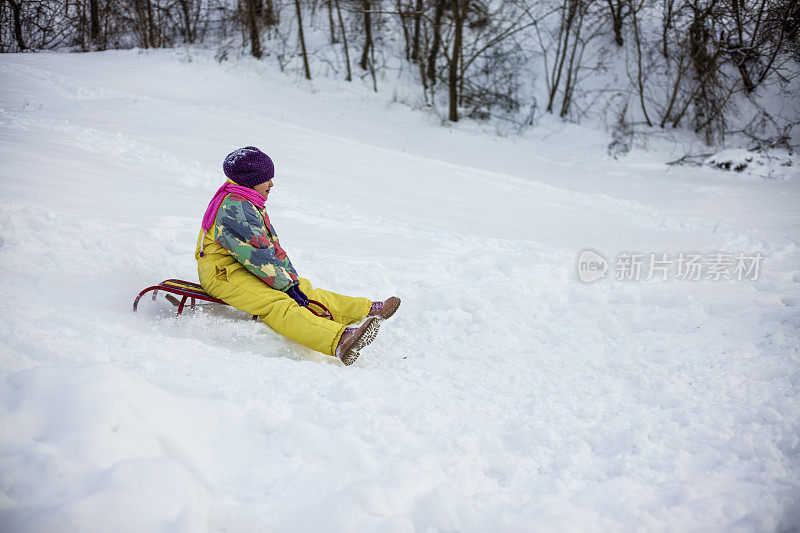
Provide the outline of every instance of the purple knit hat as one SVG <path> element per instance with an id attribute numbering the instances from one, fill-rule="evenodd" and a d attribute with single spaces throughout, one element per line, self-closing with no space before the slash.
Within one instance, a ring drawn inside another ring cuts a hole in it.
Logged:
<path id="1" fill-rule="evenodd" d="M 270 180 L 274 178 L 274 166 L 271 159 L 257 148 L 252 146 L 242 148 L 238 149 L 226 156 L 223 165 L 224 174 L 230 179 L 239 185 L 251 188 Z"/>

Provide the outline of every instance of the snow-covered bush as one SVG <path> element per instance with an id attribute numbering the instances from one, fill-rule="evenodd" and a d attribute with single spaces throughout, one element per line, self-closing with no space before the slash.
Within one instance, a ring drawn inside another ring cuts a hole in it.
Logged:
<path id="1" fill-rule="evenodd" d="M 726 149 L 718 152 L 706 158 L 703 164 L 722 170 L 746 174 L 759 177 L 777 179 L 797 178 L 798 172 L 798 158 L 785 153 L 769 153 L 764 151 L 737 149 Z"/>

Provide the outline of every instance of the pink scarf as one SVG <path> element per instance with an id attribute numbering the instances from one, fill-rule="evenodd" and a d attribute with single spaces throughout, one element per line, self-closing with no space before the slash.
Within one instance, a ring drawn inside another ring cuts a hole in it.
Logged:
<path id="1" fill-rule="evenodd" d="M 264 208 L 266 199 L 259 193 L 253 189 L 226 182 L 217 191 L 208 206 L 204 215 L 202 223 L 202 229 L 207 232 L 211 228 L 213 224 L 220 206 L 225 197 L 230 193 L 234 193 L 240 195 L 260 209 Z"/>

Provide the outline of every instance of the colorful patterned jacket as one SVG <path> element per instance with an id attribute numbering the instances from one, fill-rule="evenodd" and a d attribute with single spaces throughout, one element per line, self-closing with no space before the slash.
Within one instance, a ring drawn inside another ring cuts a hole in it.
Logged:
<path id="1" fill-rule="evenodd" d="M 274 289 L 284 291 L 298 283 L 298 275 L 286 253 L 281 247 L 276 232 L 270 222 L 265 209 L 261 210 L 238 194 L 228 194 L 220 206 L 213 226 L 202 240 L 200 246 L 205 252 L 209 237 L 231 255 L 249 271 Z"/>

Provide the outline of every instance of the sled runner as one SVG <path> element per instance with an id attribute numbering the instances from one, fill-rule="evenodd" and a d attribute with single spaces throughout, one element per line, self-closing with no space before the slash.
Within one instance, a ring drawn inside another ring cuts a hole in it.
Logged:
<path id="1" fill-rule="evenodd" d="M 148 287 L 139 293 L 133 304 L 133 312 L 137 311 L 138 304 L 143 295 L 152 291 L 152 300 L 155 300 L 159 291 L 165 292 L 168 300 L 178 307 L 177 316 L 181 315 L 185 307 L 187 300 L 190 300 L 190 308 L 195 308 L 197 300 L 205 301 L 225 305 L 229 305 L 221 300 L 213 297 L 206 293 L 199 284 L 178 279 L 168 279 L 156 285 Z M 317 316 L 333 320 L 332 314 L 322 303 L 310 299 L 308 309 Z M 176 298 L 169 296 L 174 294 L 182 297 L 179 302 Z M 258 315 L 253 315 L 254 320 L 258 319 Z M 312 305 L 318 309 L 314 309 Z"/>

